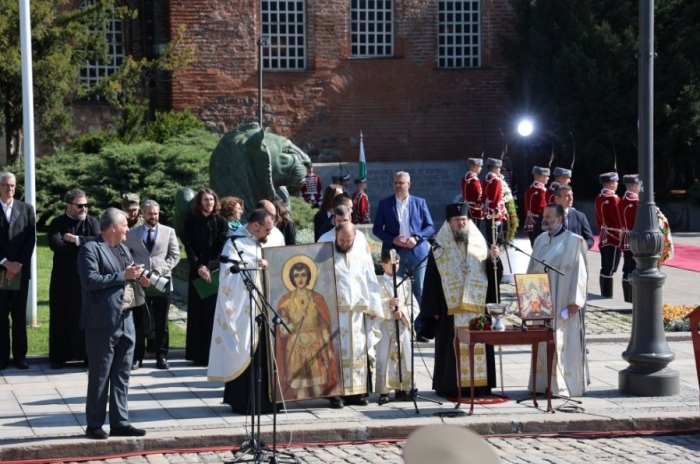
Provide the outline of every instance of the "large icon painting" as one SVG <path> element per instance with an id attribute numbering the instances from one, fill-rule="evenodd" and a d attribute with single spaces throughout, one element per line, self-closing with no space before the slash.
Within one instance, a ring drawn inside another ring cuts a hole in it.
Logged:
<path id="1" fill-rule="evenodd" d="M 268 263 L 267 284 L 270 303 L 279 314 L 284 324 L 277 325 L 276 336 L 270 345 L 274 349 L 279 379 L 276 401 L 291 401 L 342 395 L 343 389 L 340 346 L 340 335 L 332 243 L 319 243 L 317 244 L 265 248 L 262 254 Z"/>

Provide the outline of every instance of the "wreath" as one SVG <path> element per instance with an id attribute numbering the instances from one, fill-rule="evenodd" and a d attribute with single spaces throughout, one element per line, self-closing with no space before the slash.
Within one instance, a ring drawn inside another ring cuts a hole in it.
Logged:
<path id="1" fill-rule="evenodd" d="M 656 207 L 656 212 L 659 229 L 663 236 L 663 245 L 658 262 L 658 268 L 662 267 L 665 261 L 673 258 L 674 252 L 669 222 L 668 220 L 658 207 Z"/>
<path id="2" fill-rule="evenodd" d="M 500 177 L 502 182 L 502 195 L 505 205 L 507 213 L 507 230 L 504 230 L 506 236 L 504 237 L 507 241 L 512 242 L 520 225 L 514 196 L 511 189 L 506 181 L 504 176 L 501 173 Z"/>

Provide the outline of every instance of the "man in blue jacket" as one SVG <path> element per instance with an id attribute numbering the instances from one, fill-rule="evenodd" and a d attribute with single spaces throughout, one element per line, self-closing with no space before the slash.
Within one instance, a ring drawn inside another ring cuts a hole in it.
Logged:
<path id="1" fill-rule="evenodd" d="M 433 221 L 427 206 L 425 199 L 409 195 L 409 191 L 411 184 L 409 172 L 399 171 L 394 175 L 393 186 L 395 194 L 381 200 L 378 205 L 373 227 L 373 234 L 383 242 L 382 252 L 394 248 L 397 252 L 400 262 L 397 276 L 404 276 L 408 270 L 414 276 L 413 292 L 420 306 L 422 299 L 422 292 L 426 266 L 425 259 L 429 252 L 428 240 L 435 232 Z M 417 341 L 426 341 L 420 334 L 420 326 L 416 325 Z M 420 320 L 416 315 L 416 321 Z"/>

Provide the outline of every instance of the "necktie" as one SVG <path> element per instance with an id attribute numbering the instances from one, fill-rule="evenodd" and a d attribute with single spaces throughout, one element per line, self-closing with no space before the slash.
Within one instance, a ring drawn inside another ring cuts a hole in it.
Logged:
<path id="1" fill-rule="evenodd" d="M 146 242 L 146 247 L 150 254 L 152 251 L 154 244 L 154 230 L 149 228 L 148 231 Z"/>

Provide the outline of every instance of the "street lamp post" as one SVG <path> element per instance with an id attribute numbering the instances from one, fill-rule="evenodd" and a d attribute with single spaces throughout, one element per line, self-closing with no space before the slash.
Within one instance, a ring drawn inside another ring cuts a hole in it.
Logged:
<path id="1" fill-rule="evenodd" d="M 259 64 L 258 87 L 258 122 L 261 129 L 263 126 L 263 101 L 262 97 L 263 79 L 263 47 L 268 45 L 269 37 L 261 35 L 258 41 L 258 60 Z M 261 32 L 262 30 L 262 23 L 261 25 Z"/>
<path id="2" fill-rule="evenodd" d="M 523 176 L 521 181 L 522 189 L 521 195 L 524 203 L 524 195 L 525 191 L 528 187 L 529 170 L 528 166 L 529 150 L 529 145 L 528 140 L 534 130 L 534 123 L 528 118 L 524 118 L 518 122 L 517 128 L 517 132 L 522 139 L 524 139 L 524 149 L 523 172 Z"/>
<path id="3" fill-rule="evenodd" d="M 629 345 L 622 356 L 630 365 L 619 373 L 618 386 L 620 393 L 637 396 L 671 396 L 680 393 L 679 373 L 667 366 L 676 358 L 666 342 L 662 314 L 662 287 L 666 276 L 659 271 L 657 264 L 663 244 L 663 237 L 659 230 L 656 209 L 653 199 L 654 186 L 653 177 L 653 52 L 654 0 L 640 0 L 639 27 L 639 148 L 638 159 L 640 176 L 645 186 L 640 195 L 634 228 L 630 235 L 630 246 L 638 268 L 629 276 L 633 294 L 633 322 Z"/>

